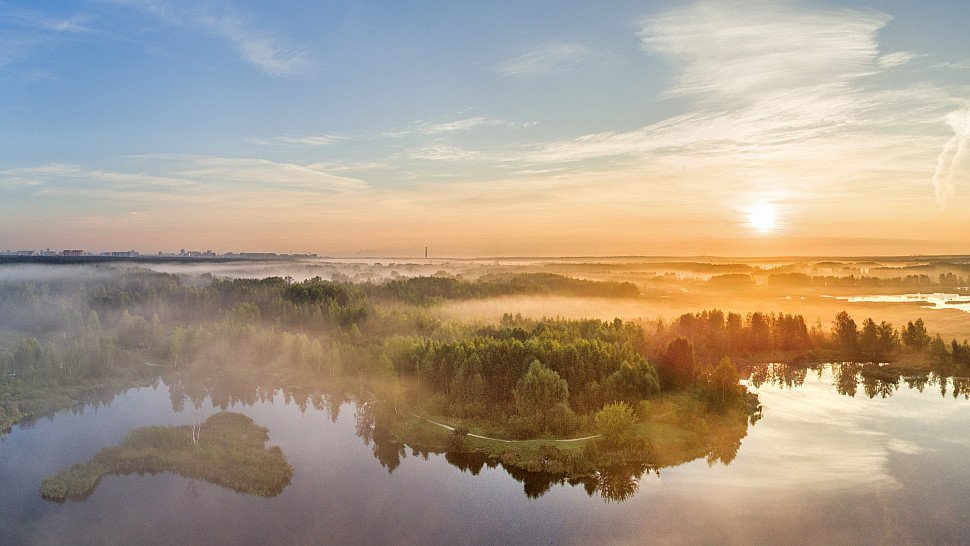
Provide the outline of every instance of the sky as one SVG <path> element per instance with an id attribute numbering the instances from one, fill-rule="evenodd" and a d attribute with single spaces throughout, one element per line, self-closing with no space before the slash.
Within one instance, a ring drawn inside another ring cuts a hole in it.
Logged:
<path id="1" fill-rule="evenodd" d="M 312 252 L 329 256 L 422 256 L 427 245 L 432 256 L 763 255 L 874 255 L 970 253 L 970 13 L 963 0 L 947 2 L 639 1 L 356 2 L 113 0 L 41 2 L 0 0 L 0 249 L 173 250 Z"/>

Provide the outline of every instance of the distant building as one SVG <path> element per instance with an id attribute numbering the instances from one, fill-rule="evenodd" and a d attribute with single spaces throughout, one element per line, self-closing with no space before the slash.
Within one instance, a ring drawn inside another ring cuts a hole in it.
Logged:
<path id="1" fill-rule="evenodd" d="M 281 257 L 276 253 L 245 252 L 237 253 L 227 252 L 225 256 L 230 257 L 248 259 L 275 259 Z"/>
<path id="2" fill-rule="evenodd" d="M 63 250 L 62 252 L 62 256 L 66 256 L 77 257 L 82 256 L 84 255 L 84 251 L 80 249 L 73 249 L 69 250 Z"/>

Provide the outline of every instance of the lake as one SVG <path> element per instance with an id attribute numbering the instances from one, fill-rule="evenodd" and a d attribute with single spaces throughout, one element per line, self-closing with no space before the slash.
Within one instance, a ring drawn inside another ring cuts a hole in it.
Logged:
<path id="1" fill-rule="evenodd" d="M 952 293 L 917 293 L 913 294 L 889 295 L 874 295 L 843 297 L 837 297 L 836 299 L 855 303 L 859 302 L 882 303 L 922 304 L 921 308 L 938 310 L 939 309 L 954 309 L 970 313 L 970 295 L 964 295 Z"/>
<path id="2" fill-rule="evenodd" d="M 43 500 L 37 490 L 43 478 L 120 442 L 131 429 L 151 425 L 182 425 L 220 411 L 208 401 L 197 410 L 190 403 L 176 413 L 165 385 L 132 390 L 21 426 L 0 438 L 0 542 L 17 544 L 160 543 L 450 543 L 761 542 L 966 543 L 970 533 L 970 401 L 948 381 L 942 397 L 939 381 L 886 383 L 838 372 L 843 368 L 829 366 L 805 372 L 776 368 L 755 376 L 764 416 L 751 427 L 732 463 L 709 465 L 704 459 L 642 475 L 627 500 L 610 502 L 585 487 L 526 475 L 525 484 L 501 468 L 435 454 L 415 455 L 406 447 L 376 459 L 374 443 L 366 445 L 358 435 L 354 403 L 339 403 L 335 422 L 332 408 L 297 405 L 278 392 L 251 404 L 227 404 L 269 429 L 269 445 L 280 445 L 295 470 L 291 484 L 276 498 L 253 497 L 173 474 L 107 476 L 88 499 L 60 504 Z"/>

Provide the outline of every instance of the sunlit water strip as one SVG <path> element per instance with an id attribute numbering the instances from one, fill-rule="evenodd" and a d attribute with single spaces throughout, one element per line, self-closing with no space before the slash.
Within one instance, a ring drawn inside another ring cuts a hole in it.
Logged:
<path id="1" fill-rule="evenodd" d="M 965 295 L 946 293 L 936 293 L 926 294 L 917 293 L 913 294 L 891 295 L 877 295 L 837 297 L 835 299 L 851 302 L 898 303 L 926 303 L 921 308 L 930 309 L 955 309 L 970 313 L 970 295 Z"/>

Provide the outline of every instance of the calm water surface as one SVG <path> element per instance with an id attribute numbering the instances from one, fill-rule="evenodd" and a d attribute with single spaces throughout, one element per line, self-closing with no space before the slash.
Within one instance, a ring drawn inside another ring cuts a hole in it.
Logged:
<path id="1" fill-rule="evenodd" d="M 335 423 L 325 411 L 286 402 L 280 393 L 271 401 L 231 407 L 270 429 L 269 445 L 281 445 L 294 469 L 293 481 L 279 496 L 267 499 L 249 496 L 170 473 L 106 477 L 87 501 L 58 504 L 42 500 L 37 490 L 43 477 L 91 457 L 102 448 L 119 443 L 130 429 L 151 425 L 182 425 L 220 410 L 209 405 L 173 412 L 167 387 L 131 389 L 106 405 L 86 407 L 82 413 L 62 412 L 23 427 L 17 426 L 0 440 L 0 544 L 69 544 L 143 542 L 181 543 L 194 542 L 241 544 L 383 542 L 425 543 L 593 542 L 820 543 L 967 543 L 970 537 L 970 404 L 963 396 L 941 395 L 939 385 L 927 385 L 922 393 L 902 383 L 890 396 L 869 398 L 861 386 L 854 397 L 838 394 L 831 369 L 809 371 L 802 384 L 790 387 L 767 382 L 758 387 L 765 416 L 751 428 L 732 464 L 709 466 L 704 459 L 641 476 L 637 493 L 624 502 L 609 502 L 577 485 L 555 484 L 540 498 L 527 497 L 523 485 L 501 467 L 484 466 L 477 475 L 452 465 L 442 455 L 414 456 L 411 449 L 391 473 L 355 433 L 354 405 L 344 403 Z"/>

